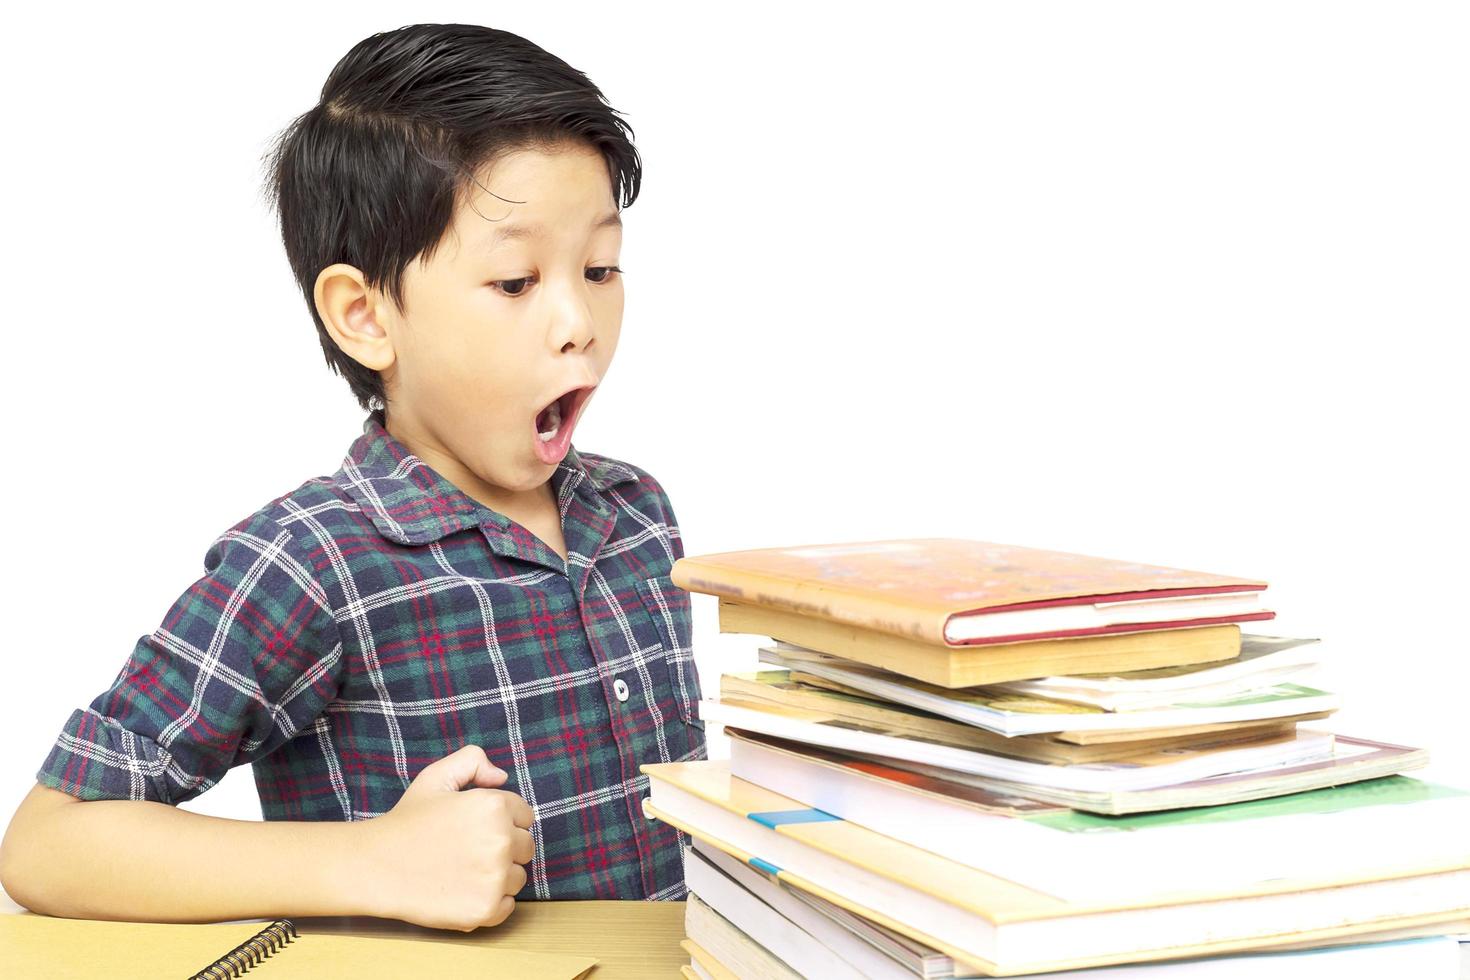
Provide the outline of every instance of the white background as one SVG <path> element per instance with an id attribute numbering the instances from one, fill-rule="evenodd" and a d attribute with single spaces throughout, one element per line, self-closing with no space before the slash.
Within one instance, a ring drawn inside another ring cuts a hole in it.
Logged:
<path id="1" fill-rule="evenodd" d="M 831 6 L 742 4 L 722 13 L 675 5 L 358 3 L 342 7 L 107 9 L 50 20 L 28 8 L 8 19 L 6 197 L 6 672 L 0 712 L 0 821 L 14 811 L 67 715 L 108 686 L 135 643 L 198 576 L 213 536 L 306 477 L 333 472 L 363 420 L 343 381 L 328 371 L 261 194 L 261 156 L 274 133 L 312 104 L 335 61 L 365 35 L 421 20 L 478 22 L 524 34 L 587 73 L 632 124 L 646 166 L 642 196 L 624 215 L 627 301 L 622 345 L 575 444 L 644 466 L 669 490 L 689 553 L 929 534 L 971 537 L 1264 578 L 1279 616 L 1271 632 L 1321 637 L 1347 701 L 1336 730 L 1430 747 L 1437 777 L 1469 785 L 1465 443 L 1470 205 L 1470 25 L 1463 4 L 1272 2 Z M 714 598 L 695 597 L 695 645 L 707 693 L 723 670 L 752 669 L 756 638 L 717 633 Z M 261 816 L 247 767 L 186 807 L 250 820 Z"/>

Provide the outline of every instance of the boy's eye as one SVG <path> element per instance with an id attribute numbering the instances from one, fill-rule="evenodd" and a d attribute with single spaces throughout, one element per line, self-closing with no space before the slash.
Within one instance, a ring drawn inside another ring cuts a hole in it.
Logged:
<path id="1" fill-rule="evenodd" d="M 587 270 L 588 273 L 598 272 L 602 273 L 601 277 L 590 280 L 596 283 L 606 282 L 611 278 L 613 273 L 621 273 L 622 270 L 616 266 L 607 266 L 605 267 L 592 267 Z"/>
<path id="2" fill-rule="evenodd" d="M 526 284 L 530 281 L 531 277 L 522 277 L 517 279 L 495 281 L 490 284 L 496 287 L 505 294 L 511 296 L 517 296 L 524 292 Z"/>
<path id="3" fill-rule="evenodd" d="M 523 294 L 528 283 L 535 281 L 535 277 L 522 277 L 515 279 L 491 281 L 489 284 L 508 296 L 518 296 Z M 612 278 L 613 273 L 621 274 L 623 270 L 617 266 L 589 267 L 586 272 L 593 283 L 600 284 L 607 282 Z M 589 274 L 600 274 L 594 277 Z"/>

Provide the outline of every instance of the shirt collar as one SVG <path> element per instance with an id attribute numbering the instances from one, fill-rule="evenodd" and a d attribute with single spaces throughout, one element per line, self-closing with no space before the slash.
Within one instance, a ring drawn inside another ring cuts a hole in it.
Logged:
<path id="1" fill-rule="evenodd" d="M 503 531 L 511 523 L 507 517 L 468 496 L 386 431 L 384 409 L 375 409 L 365 418 L 362 433 L 351 445 L 340 469 L 333 476 L 333 482 L 354 500 L 382 536 L 400 544 L 415 545 L 428 543 L 456 531 L 490 522 Z M 551 476 L 553 492 L 559 503 L 569 493 L 582 493 L 599 512 L 607 506 L 599 494 L 621 483 L 638 481 L 638 475 L 624 464 L 591 454 L 584 458 L 571 445 Z"/>

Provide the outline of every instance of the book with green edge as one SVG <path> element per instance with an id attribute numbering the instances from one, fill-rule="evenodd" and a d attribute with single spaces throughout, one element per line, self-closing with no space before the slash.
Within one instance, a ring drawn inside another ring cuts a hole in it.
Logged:
<path id="1" fill-rule="evenodd" d="M 1001 976 L 1260 949 L 1303 942 L 1329 941 L 1442 923 L 1448 930 L 1470 917 L 1470 842 L 1458 839 L 1456 849 L 1433 860 L 1375 868 L 1374 840 L 1356 840 L 1341 849 L 1331 871 L 1240 886 L 1067 900 L 940 856 L 734 776 L 721 759 L 641 765 L 651 784 L 644 814 L 664 821 L 795 888 L 803 889 L 971 965 Z M 1410 835 L 1418 830 L 1411 821 L 1400 829 Z"/>

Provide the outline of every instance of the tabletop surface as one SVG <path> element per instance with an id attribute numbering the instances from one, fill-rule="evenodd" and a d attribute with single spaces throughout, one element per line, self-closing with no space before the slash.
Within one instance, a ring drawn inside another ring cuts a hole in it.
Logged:
<path id="1" fill-rule="evenodd" d="M 292 917 L 300 933 L 321 932 L 371 937 L 380 936 L 435 942 L 496 945 L 531 951 L 583 954 L 598 960 L 587 980 L 639 980 L 643 978 L 678 978 L 689 957 L 678 945 L 684 934 L 684 901 L 533 901 L 518 903 L 512 915 L 501 924 L 470 933 L 431 929 L 396 920 L 367 917 Z M 0 914 L 26 912 L 0 891 Z"/>
<path id="2" fill-rule="evenodd" d="M 689 957 L 678 944 L 684 937 L 684 901 L 531 901 L 518 903 L 510 917 L 497 926 L 468 933 L 430 929 L 395 920 L 366 917 L 296 917 L 292 920 L 302 932 L 329 932 L 361 936 L 388 936 L 418 940 L 497 944 L 530 951 L 578 953 L 594 957 L 599 963 L 588 975 L 589 980 L 633 980 L 643 978 L 678 978 Z"/>

